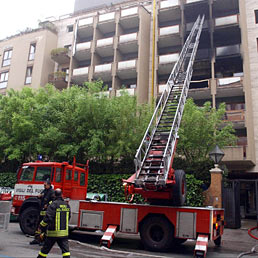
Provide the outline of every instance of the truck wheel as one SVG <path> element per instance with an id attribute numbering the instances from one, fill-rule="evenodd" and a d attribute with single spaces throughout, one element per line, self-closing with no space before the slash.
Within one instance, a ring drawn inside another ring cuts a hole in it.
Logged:
<path id="1" fill-rule="evenodd" d="M 29 207 L 25 209 L 20 216 L 19 220 L 19 224 L 21 229 L 24 234 L 33 235 L 34 235 L 38 225 L 39 219 L 39 211 L 37 208 L 33 207 Z"/>
<path id="2" fill-rule="evenodd" d="M 148 250 L 161 252 L 166 250 L 170 247 L 172 246 L 174 231 L 173 225 L 165 218 L 160 216 L 151 216 L 153 217 L 148 217 L 143 223 L 140 229 L 140 232 L 141 240 L 145 248 Z"/>
<path id="3" fill-rule="evenodd" d="M 175 170 L 175 179 L 176 183 L 173 187 L 173 200 L 172 202 L 174 206 L 180 206 L 184 205 L 186 198 L 186 185 L 185 172 L 182 170 Z"/>
<path id="4" fill-rule="evenodd" d="M 218 237 L 218 238 L 214 240 L 214 244 L 219 247 L 220 245 L 221 247 L 221 236 Z"/>

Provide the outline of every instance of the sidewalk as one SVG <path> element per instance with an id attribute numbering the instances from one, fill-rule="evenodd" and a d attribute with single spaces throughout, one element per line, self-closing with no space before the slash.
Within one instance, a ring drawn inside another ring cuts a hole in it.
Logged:
<path id="1" fill-rule="evenodd" d="M 241 223 L 241 228 L 239 229 L 231 229 L 225 228 L 224 233 L 222 239 L 222 245 L 221 247 L 224 251 L 241 253 L 243 252 L 247 252 L 251 250 L 251 248 L 258 244 L 258 240 L 253 239 L 253 238 L 248 235 L 248 229 L 256 226 L 257 224 L 256 220 L 242 220 Z M 258 231 L 254 229 L 253 234 L 258 237 Z"/>

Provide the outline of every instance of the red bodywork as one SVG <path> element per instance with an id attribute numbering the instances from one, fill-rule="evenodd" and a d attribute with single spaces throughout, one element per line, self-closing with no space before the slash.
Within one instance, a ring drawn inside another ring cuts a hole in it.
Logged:
<path id="1" fill-rule="evenodd" d="M 189 224 L 193 229 L 193 234 L 189 235 L 185 233 L 184 237 L 180 236 L 180 238 L 191 239 L 196 239 L 199 234 L 209 235 L 210 240 L 214 240 L 223 234 L 224 222 L 224 209 L 208 208 L 182 207 L 161 206 L 147 205 L 142 205 L 122 203 L 94 202 L 84 201 L 80 201 L 79 210 L 78 228 L 85 229 L 97 229 L 105 231 L 110 224 L 118 227 L 120 232 L 137 234 L 140 230 L 140 226 L 144 219 L 151 215 L 152 216 L 158 215 L 165 216 L 175 228 L 174 233 L 174 237 L 179 237 L 178 233 L 181 229 L 182 224 L 185 225 Z M 91 227 L 84 225 L 84 215 L 92 212 L 98 212 L 94 215 L 96 219 L 100 215 L 101 224 L 100 222 L 101 227 L 99 229 L 94 223 Z M 124 220 L 128 220 L 125 214 L 124 210 L 129 211 L 130 217 L 132 218 L 133 214 L 135 214 L 135 219 L 132 223 L 136 224 L 131 228 L 136 228 L 134 232 L 128 228 L 124 229 L 122 225 Z M 179 218 L 181 213 L 182 214 L 187 216 L 182 216 L 181 223 Z M 193 218 L 192 222 L 189 218 Z"/>
<path id="2" fill-rule="evenodd" d="M 44 188 L 43 184 L 45 180 L 43 174 L 47 172 L 51 182 L 53 189 L 58 188 L 62 189 L 65 198 L 69 198 L 73 200 L 85 200 L 87 192 L 88 178 L 88 161 L 86 165 L 76 163 L 75 160 L 71 166 L 68 162 L 57 163 L 59 162 L 44 162 L 40 161 L 27 163 L 24 163 L 19 170 L 17 176 L 17 182 L 15 186 L 13 201 L 13 207 L 12 211 L 14 214 L 18 214 L 24 200 L 34 196 L 35 197 L 39 195 L 39 194 Z M 26 169 L 28 170 L 28 174 L 26 179 Z"/>

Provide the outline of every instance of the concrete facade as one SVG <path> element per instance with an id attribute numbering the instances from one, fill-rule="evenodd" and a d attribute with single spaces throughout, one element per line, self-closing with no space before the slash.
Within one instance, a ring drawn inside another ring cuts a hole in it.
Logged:
<path id="1" fill-rule="evenodd" d="M 232 172 L 257 172 L 258 150 L 258 138 L 256 134 L 258 123 L 258 105 L 255 100 L 257 96 L 257 43 L 258 33 L 254 10 L 258 10 L 258 3 L 254 0 L 239 1 L 238 0 L 157 0 L 155 8 L 152 1 L 103 1 L 106 7 L 97 7 L 91 8 L 97 1 L 81 1 L 77 0 L 75 5 L 76 13 L 59 19 L 53 22 L 57 32 L 56 34 L 47 29 L 41 29 L 5 40 L 0 42 L 0 53 L 3 57 L 5 49 L 13 48 L 13 54 L 10 67 L 0 67 L 0 74 L 9 71 L 8 87 L 0 89 L 1 94 L 10 88 L 18 89 L 24 86 L 26 70 L 28 66 L 33 66 L 33 75 L 30 87 L 36 87 L 43 86 L 48 81 L 55 84 L 58 89 L 69 87 L 73 84 L 81 85 L 86 81 L 101 79 L 109 89 L 105 94 L 112 96 L 120 96 L 122 88 L 132 95 L 136 95 L 140 103 L 151 101 L 152 97 L 157 97 L 162 93 L 171 70 L 177 59 L 186 38 L 196 17 L 201 13 L 206 17 L 195 64 L 192 81 L 188 95 L 201 105 L 206 101 L 211 101 L 214 108 L 222 102 L 226 102 L 227 110 L 225 119 L 232 122 L 239 140 L 237 146 L 225 148 L 224 162 Z M 36 45 L 35 61 L 28 61 L 27 57 L 30 45 L 33 41 Z M 56 51 L 55 55 L 50 55 L 52 48 Z M 84 7 L 90 8 L 81 12 Z"/>
<path id="2" fill-rule="evenodd" d="M 57 41 L 57 34 L 47 29 L 39 29 L 34 31 L 17 36 L 11 38 L 6 40 L 0 41 L 0 49 L 1 61 L 0 74 L 8 72 L 8 81 L 6 85 L 2 84 L 0 87 L 0 93 L 4 94 L 7 90 L 11 89 L 18 90 L 25 86 L 27 86 L 35 89 L 45 85 L 48 81 L 48 77 L 49 73 L 53 71 L 55 64 L 51 58 L 50 53 L 52 49 L 56 47 Z M 9 60 L 10 64 L 6 65 L 4 63 L 4 56 L 7 50 L 12 52 Z M 35 50 L 34 57 L 33 59 L 32 55 L 29 61 L 29 57 L 31 45 L 35 45 Z M 26 72 L 29 67 L 32 69 L 32 75 L 26 77 Z M 31 77 L 31 79 L 27 79 L 27 84 L 26 81 L 27 77 Z"/>

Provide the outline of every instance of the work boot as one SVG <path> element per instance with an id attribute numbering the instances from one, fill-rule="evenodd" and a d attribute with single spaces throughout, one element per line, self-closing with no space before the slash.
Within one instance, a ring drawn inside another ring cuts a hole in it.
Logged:
<path id="1" fill-rule="evenodd" d="M 34 240 L 30 242 L 30 245 L 33 245 L 40 244 L 38 240 L 34 239 Z"/>

